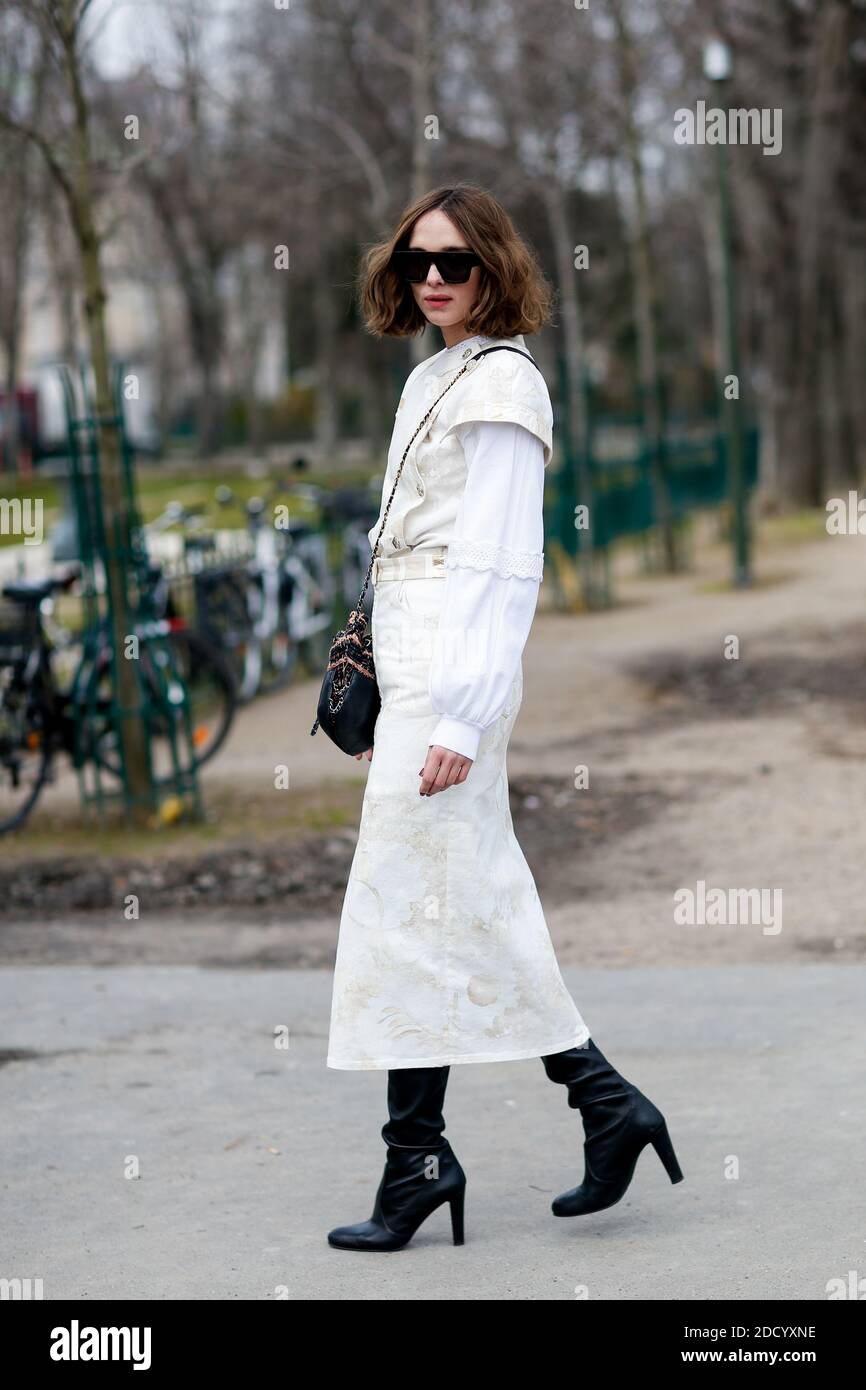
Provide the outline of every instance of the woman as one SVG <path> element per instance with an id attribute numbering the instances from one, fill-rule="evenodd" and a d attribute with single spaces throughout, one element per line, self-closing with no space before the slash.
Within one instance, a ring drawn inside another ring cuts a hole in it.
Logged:
<path id="1" fill-rule="evenodd" d="M 335 1069 L 388 1069 L 388 1121 L 382 1131 L 387 1157 L 371 1220 L 331 1230 L 328 1242 L 343 1249 L 392 1250 L 403 1247 L 429 1213 L 449 1201 L 454 1243 L 462 1243 L 465 1175 L 444 1133 L 443 1098 L 451 1064 L 541 1057 L 548 1077 L 567 1086 L 570 1105 L 581 1110 L 585 1133 L 585 1180 L 552 1203 L 557 1216 L 607 1208 L 623 1196 L 642 1148 L 652 1142 L 674 1182 L 682 1179 L 661 1112 L 604 1059 L 562 981 L 533 877 L 514 834 L 509 807 L 505 751 L 522 699 L 522 653 L 535 611 L 543 563 L 543 482 L 552 451 L 552 410 L 546 385 L 523 340 L 549 319 L 551 294 L 534 258 L 497 200 L 478 187 L 437 188 L 408 207 L 391 238 L 367 252 L 361 297 L 368 329 L 379 337 L 416 335 L 430 322 L 441 329 L 445 347 L 410 372 L 397 408 L 379 519 L 368 535 L 373 546 L 382 527 L 372 576 L 374 660 L 382 700 L 370 760 L 358 841 L 345 896 L 337 948 L 327 1064 Z M 386 507 L 407 445 L 432 407 L 429 423 L 408 451 L 390 507 Z"/>

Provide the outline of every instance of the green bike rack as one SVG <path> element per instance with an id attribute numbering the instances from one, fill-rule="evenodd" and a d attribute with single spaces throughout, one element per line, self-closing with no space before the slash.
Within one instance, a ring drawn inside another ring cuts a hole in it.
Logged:
<path id="1" fill-rule="evenodd" d="M 66 365 L 59 368 L 66 414 L 71 490 L 77 527 L 83 609 L 82 652 L 72 684 L 71 705 L 74 728 L 73 758 L 83 807 L 102 820 L 109 805 L 122 804 L 129 819 L 138 800 L 131 790 L 121 734 L 123 714 L 118 698 L 118 663 L 129 658 L 115 649 L 113 600 L 107 580 L 107 563 L 111 553 L 121 573 L 124 598 L 123 631 L 139 636 L 139 659 L 131 662 L 136 677 L 137 701 L 131 713 L 144 723 L 149 788 L 145 805 L 156 815 L 170 798 L 177 798 L 189 818 L 202 819 L 203 812 L 195 763 L 189 691 L 177 664 L 167 628 L 154 610 L 148 576 L 149 560 L 138 502 L 133 454 L 125 425 L 123 406 L 124 364 L 116 363 L 112 381 L 115 414 L 105 423 L 115 426 L 119 437 L 126 526 L 119 525 L 111 537 L 106 533 L 98 436 L 99 421 L 88 389 L 84 365 L 74 374 Z M 158 735 L 168 743 L 170 769 L 154 769 L 153 744 Z M 140 659 L 146 645 L 146 675 Z"/>

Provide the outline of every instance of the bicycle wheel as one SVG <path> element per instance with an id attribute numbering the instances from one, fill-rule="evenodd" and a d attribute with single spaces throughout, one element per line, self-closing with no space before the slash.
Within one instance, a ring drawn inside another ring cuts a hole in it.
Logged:
<path id="1" fill-rule="evenodd" d="M 196 583 L 196 606 L 198 630 L 215 644 L 224 658 L 235 685 L 237 698 L 244 701 L 250 698 L 258 686 L 262 657 L 260 644 L 254 632 L 244 585 L 234 573 L 217 572 L 198 577 Z"/>
<path id="2" fill-rule="evenodd" d="M 259 683 L 259 693 L 268 694 L 284 688 L 291 682 L 297 665 L 298 647 L 290 635 L 286 626 L 262 641 L 262 665 Z"/>
<path id="3" fill-rule="evenodd" d="M 290 630 L 289 614 L 294 582 L 290 575 L 283 572 L 280 577 L 276 630 L 261 641 L 262 663 L 259 684 L 260 693 L 267 694 L 284 688 L 291 682 L 297 665 L 298 645 Z"/>
<path id="4" fill-rule="evenodd" d="M 179 626 L 159 641 L 142 640 L 140 650 L 141 673 L 150 705 L 151 733 L 150 748 L 154 777 L 158 784 L 171 779 L 173 772 L 172 742 L 179 751 L 187 746 L 182 704 L 174 702 L 171 687 L 178 677 L 185 686 L 189 705 L 192 765 L 198 768 L 211 759 L 225 741 L 233 721 L 237 702 L 233 677 L 222 654 L 208 638 L 193 629 Z M 121 764 L 116 738 L 107 734 L 96 743 L 95 755 L 102 766 L 119 776 Z M 101 654 L 99 679 L 110 680 L 109 655 L 107 649 Z"/>
<path id="5" fill-rule="evenodd" d="M 199 767 L 212 758 L 224 743 L 233 722 L 237 705 L 235 682 L 229 666 L 222 653 L 210 639 L 193 628 L 172 632 L 171 643 L 176 667 L 188 690 L 195 766 Z"/>
<path id="6" fill-rule="evenodd" d="M 300 542 L 292 558 L 294 565 L 299 567 L 294 573 L 297 588 L 295 601 L 290 610 L 290 622 L 305 666 L 310 673 L 320 675 L 327 663 L 334 631 L 335 583 L 329 564 L 327 549 L 322 536 L 314 535 Z"/>
<path id="7" fill-rule="evenodd" d="M 13 831 L 25 822 L 38 799 L 47 777 L 52 755 L 51 736 L 50 704 L 44 697 L 45 672 L 40 669 L 35 684 L 26 685 L 21 678 L 20 670 L 14 665 L 0 667 L 0 835 Z"/>

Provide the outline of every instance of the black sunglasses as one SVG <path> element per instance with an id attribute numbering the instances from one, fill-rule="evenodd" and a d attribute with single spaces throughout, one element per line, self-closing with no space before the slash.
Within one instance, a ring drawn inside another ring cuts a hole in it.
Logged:
<path id="1" fill-rule="evenodd" d="M 435 263 L 439 274 L 446 284 L 463 284 L 468 282 L 472 268 L 482 263 L 477 254 L 471 251 L 446 251 L 434 252 L 423 250 L 406 249 L 392 252 L 391 264 L 400 277 L 412 283 L 424 282 L 428 276 L 431 265 Z"/>

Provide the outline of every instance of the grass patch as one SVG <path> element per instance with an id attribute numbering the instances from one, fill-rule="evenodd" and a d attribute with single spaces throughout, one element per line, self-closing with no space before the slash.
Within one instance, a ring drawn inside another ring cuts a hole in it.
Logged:
<path id="1" fill-rule="evenodd" d="M 264 794 L 203 786 L 202 797 L 206 818 L 202 823 L 183 822 L 157 829 L 127 827 L 119 810 L 110 809 L 103 825 L 87 822 L 77 800 L 65 801 L 63 806 L 52 810 L 50 786 L 26 827 L 2 840 L 4 862 L 8 864 L 56 856 L 60 852 L 68 856 L 101 861 L 131 857 L 153 860 L 244 841 L 292 843 L 306 836 L 357 828 L 366 779 L 335 781 L 293 795 L 291 791 Z"/>
<path id="2" fill-rule="evenodd" d="M 811 542 L 829 537 L 826 528 L 827 514 L 825 510 L 817 508 L 797 510 L 779 515 L 761 518 L 757 530 L 758 544 L 774 547 L 780 547 Z"/>
<path id="3" fill-rule="evenodd" d="M 736 586 L 730 576 L 720 579 L 703 581 L 695 586 L 695 592 L 703 594 L 742 593 L 758 592 L 774 588 L 791 582 L 799 577 L 795 570 L 777 570 L 753 576 L 752 581 L 747 587 Z"/>
<path id="4" fill-rule="evenodd" d="M 240 464 L 234 468 L 217 468 L 207 462 L 181 457 L 168 457 L 163 464 L 141 460 L 136 469 L 138 499 L 143 519 L 147 524 L 159 516 L 170 502 L 177 501 L 190 509 L 199 510 L 209 527 L 230 530 L 247 528 L 245 513 L 237 506 L 219 506 L 214 493 L 220 485 L 228 486 L 243 501 L 268 492 L 273 481 L 279 478 L 294 479 L 290 470 L 269 465 L 264 471 Z M 46 538 L 59 519 L 68 497 L 66 480 L 37 472 L 26 478 L 11 474 L 0 476 L 0 498 L 42 499 Z M 329 466 L 310 468 L 295 480 L 330 490 L 339 487 L 366 487 L 375 471 L 370 465 L 356 464 L 346 467 L 335 462 Z M 302 520 L 318 520 L 318 508 L 306 499 L 287 491 L 275 500 L 288 503 L 292 517 Z M 21 536 L 0 533 L 0 546 L 21 544 Z M 371 493 L 371 508 L 378 507 L 378 494 Z"/>

